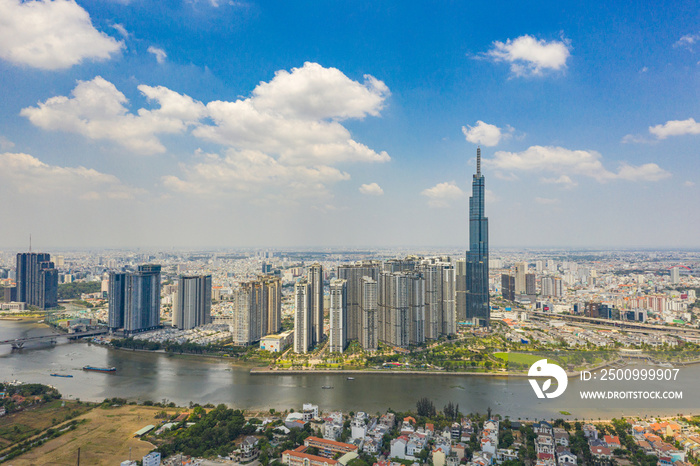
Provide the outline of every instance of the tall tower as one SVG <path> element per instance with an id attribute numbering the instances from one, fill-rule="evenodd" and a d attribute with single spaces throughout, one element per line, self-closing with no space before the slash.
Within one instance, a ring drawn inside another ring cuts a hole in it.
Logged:
<path id="1" fill-rule="evenodd" d="M 490 315 L 489 294 L 489 263 L 488 240 L 488 220 L 485 216 L 485 189 L 484 178 L 481 172 L 481 150 L 477 147 L 476 172 L 473 176 L 472 185 L 472 195 L 470 199 L 469 226 L 469 242 L 470 248 L 466 254 L 467 278 L 466 295 L 466 319 L 481 326 L 489 326 Z"/>
<path id="2" fill-rule="evenodd" d="M 321 265 L 316 263 L 309 268 L 308 280 L 311 287 L 312 325 L 312 345 L 318 344 L 322 341 L 324 333 L 323 278 L 323 269 Z"/>
<path id="3" fill-rule="evenodd" d="M 178 287 L 175 301 L 173 304 L 173 325 L 180 329 L 190 329 L 211 323 L 211 301 L 212 279 L 212 275 L 203 275 L 197 276 L 181 275 L 178 279 L 177 283 Z"/>

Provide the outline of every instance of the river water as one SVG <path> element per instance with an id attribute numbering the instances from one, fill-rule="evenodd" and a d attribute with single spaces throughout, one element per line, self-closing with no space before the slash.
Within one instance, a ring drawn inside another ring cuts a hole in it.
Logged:
<path id="1" fill-rule="evenodd" d="M 120 397 L 135 400 L 171 401 L 186 406 L 189 402 L 222 404 L 247 409 L 300 409 L 303 403 L 311 402 L 319 405 L 321 410 L 383 412 L 387 409 L 404 410 L 415 409 L 416 401 L 422 397 L 430 398 L 439 409 L 450 401 L 458 405 L 461 412 L 485 412 L 489 406 L 496 413 L 516 419 L 608 419 L 621 416 L 651 416 L 700 413 L 700 364 L 680 368 L 677 380 L 669 382 L 612 382 L 584 381 L 570 377 L 566 392 L 557 399 L 538 399 L 526 378 L 519 377 L 467 376 L 435 376 L 359 374 L 351 382 L 342 374 L 276 375 L 251 375 L 248 367 L 217 359 L 118 350 L 83 342 L 68 342 L 61 338 L 58 344 L 40 343 L 30 344 L 20 351 L 12 351 L 10 345 L 0 346 L 0 381 L 38 382 L 55 386 L 67 398 L 95 401 L 113 397 Z M 580 390 L 616 390 L 683 391 L 683 400 L 585 400 L 580 397 Z M 0 320 L 0 341 L 53 333 L 46 326 L 33 322 Z M 81 371 L 84 365 L 117 367 L 115 375 Z M 72 378 L 50 377 L 51 372 L 71 374 Z M 561 415 L 562 410 L 572 415 Z"/>

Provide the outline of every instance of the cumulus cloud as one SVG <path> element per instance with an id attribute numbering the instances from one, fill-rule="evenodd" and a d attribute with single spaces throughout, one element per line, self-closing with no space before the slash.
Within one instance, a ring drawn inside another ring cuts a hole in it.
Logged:
<path id="1" fill-rule="evenodd" d="M 12 149 L 15 145 L 12 141 L 5 137 L 4 136 L 0 136 L 0 149 L 5 150 Z"/>
<path id="2" fill-rule="evenodd" d="M 22 153 L 1 153 L 0 158 L 0 185 L 10 188 L 20 193 L 32 195 L 74 197 L 84 200 L 113 199 L 132 199 L 143 191 L 123 184 L 115 176 L 82 167 L 63 167 L 45 164 L 33 156 Z"/>
<path id="3" fill-rule="evenodd" d="M 562 176 L 549 178 L 545 177 L 541 178 L 541 182 L 552 184 L 558 184 L 568 188 L 573 187 L 578 184 L 567 175 L 560 175 Z"/>
<path id="4" fill-rule="evenodd" d="M 12 63 L 47 70 L 64 69 L 80 63 L 85 59 L 104 60 L 109 58 L 120 50 L 124 44 L 93 28 L 89 13 L 72 0 L 37 1 L 0 0 L 0 57 Z"/>
<path id="5" fill-rule="evenodd" d="M 551 173 L 559 176 L 554 178 L 546 178 L 550 182 L 560 182 L 564 184 L 572 184 L 572 175 L 586 176 L 601 182 L 618 180 L 641 181 L 656 181 L 672 176 L 653 162 L 639 166 L 622 163 L 616 173 L 604 167 L 601 156 L 597 151 L 577 150 L 570 150 L 562 147 L 544 146 L 532 146 L 521 152 L 510 152 L 500 151 L 495 153 L 494 158 L 484 162 L 498 169 L 516 171 L 524 171 L 546 173 Z"/>
<path id="6" fill-rule="evenodd" d="M 452 181 L 439 183 L 431 188 L 424 189 L 421 194 L 429 198 L 428 204 L 432 207 L 441 208 L 448 207 L 450 201 L 463 197 L 465 193 L 458 187 L 454 181 Z"/>
<path id="7" fill-rule="evenodd" d="M 199 195 L 218 195 L 222 193 L 250 194 L 255 195 L 264 188 L 266 193 L 274 195 L 276 189 L 291 193 L 295 198 L 312 197 L 324 198 L 328 196 L 326 185 L 351 178 L 348 174 L 333 167 L 325 166 L 310 167 L 285 165 L 268 155 L 258 151 L 249 150 L 241 151 L 231 149 L 224 155 L 198 153 L 202 161 L 191 165 L 184 164 L 180 167 L 183 173 L 182 177 L 170 176 L 163 177 L 162 181 L 165 186 L 175 191 Z"/>
<path id="8" fill-rule="evenodd" d="M 561 41 L 553 40 L 549 42 L 543 39 L 538 39 L 529 35 L 524 35 L 512 40 L 508 38 L 507 42 L 494 41 L 491 49 L 480 56 L 498 62 L 509 62 L 512 74 L 519 77 L 528 76 L 541 76 L 547 71 L 559 71 L 566 68 L 566 63 L 570 55 L 570 45 L 568 40 Z"/>
<path id="9" fill-rule="evenodd" d="M 153 46 L 149 46 L 147 50 L 150 53 L 154 55 L 156 59 L 159 64 L 163 64 L 166 60 L 167 56 L 166 52 L 161 48 L 160 48 Z"/>
<path id="10" fill-rule="evenodd" d="M 481 144 L 488 147 L 496 146 L 502 139 L 509 138 L 513 132 L 513 128 L 508 127 L 505 133 L 497 126 L 478 120 L 475 126 L 463 126 L 462 131 L 467 141 L 476 144 Z"/>
<path id="11" fill-rule="evenodd" d="M 693 117 L 686 120 L 675 120 L 667 121 L 666 124 L 649 127 L 649 132 L 654 135 L 659 139 L 665 139 L 671 136 L 692 135 L 700 134 L 700 123 L 696 122 Z"/>
<path id="12" fill-rule="evenodd" d="M 681 37 L 678 41 L 673 44 L 674 47 L 682 47 L 692 51 L 694 47 L 700 40 L 700 34 L 688 34 Z"/>
<path id="13" fill-rule="evenodd" d="M 363 194 L 375 196 L 379 196 L 384 194 L 383 189 L 376 183 L 372 183 L 368 184 L 363 184 L 359 187 L 359 191 Z"/>
<path id="14" fill-rule="evenodd" d="M 126 107 L 127 99 L 113 84 L 99 76 L 90 81 L 80 81 L 69 97 L 59 96 L 38 103 L 37 107 L 26 107 L 19 113 L 40 128 L 76 133 L 90 139 L 99 140 L 104 139 L 113 141 L 136 153 L 149 154 L 166 152 L 156 135 L 160 133 L 180 133 L 185 131 L 188 125 L 204 116 L 205 106 L 187 96 L 178 94 L 163 87 L 153 87 L 142 85 L 137 88 L 150 100 L 155 101 L 161 106 L 154 110 L 141 109 L 135 114 L 130 113 Z"/>

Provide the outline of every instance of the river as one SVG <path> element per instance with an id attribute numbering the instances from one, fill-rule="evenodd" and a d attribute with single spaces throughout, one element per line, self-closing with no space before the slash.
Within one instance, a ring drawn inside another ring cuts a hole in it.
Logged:
<path id="1" fill-rule="evenodd" d="M 117 350 L 83 342 L 68 342 L 63 339 L 57 344 L 41 343 L 28 344 L 22 351 L 12 351 L 9 345 L 0 346 L 0 381 L 38 382 L 55 386 L 67 398 L 95 401 L 113 397 L 120 397 L 135 400 L 171 401 L 186 406 L 189 402 L 219 404 L 248 409 L 300 409 L 303 403 L 311 402 L 319 405 L 321 410 L 383 412 L 387 409 L 404 410 L 415 409 L 416 401 L 422 397 L 430 398 L 439 409 L 450 401 L 458 405 L 461 412 L 485 412 L 489 406 L 496 413 L 516 419 L 608 419 L 621 416 L 651 416 L 700 413 L 700 395 L 697 388 L 700 377 L 700 364 L 680 368 L 678 380 L 670 382 L 586 382 L 570 377 L 566 392 L 557 399 L 537 399 L 526 377 L 389 375 L 383 374 L 357 374 L 352 382 L 340 374 L 278 375 L 250 375 L 250 367 L 219 359 Z M 580 390 L 633 390 L 683 391 L 683 400 L 582 400 Z M 0 320 L 0 340 L 51 334 L 51 329 L 37 322 Z M 86 372 L 81 369 L 85 365 L 117 367 L 116 374 Z M 72 378 L 50 377 L 51 372 L 71 374 Z M 560 411 L 571 412 L 563 416 Z"/>

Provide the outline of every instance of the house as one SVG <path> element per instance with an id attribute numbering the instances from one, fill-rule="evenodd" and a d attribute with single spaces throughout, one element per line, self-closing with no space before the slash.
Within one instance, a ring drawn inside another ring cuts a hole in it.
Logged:
<path id="1" fill-rule="evenodd" d="M 541 422 L 534 423 L 532 426 L 534 433 L 540 435 L 551 435 L 552 433 L 552 425 L 549 423 L 545 421 L 539 421 Z"/>
<path id="2" fill-rule="evenodd" d="M 457 456 L 460 460 L 466 457 L 465 456 L 466 445 L 462 443 L 458 443 L 454 445 L 453 446 L 453 450 Z"/>
<path id="3" fill-rule="evenodd" d="M 362 451 L 371 454 L 376 455 L 379 451 L 381 445 L 380 441 L 377 440 L 370 437 L 366 437 L 362 447 Z"/>
<path id="4" fill-rule="evenodd" d="M 335 421 L 336 420 L 329 419 L 324 422 L 323 429 L 323 438 L 329 440 L 338 440 L 342 432 L 343 428 L 342 424 Z"/>
<path id="5" fill-rule="evenodd" d="M 499 465 L 505 461 L 518 461 L 518 452 L 513 449 L 498 449 L 496 453 L 496 461 Z"/>
<path id="6" fill-rule="evenodd" d="M 445 466 L 446 462 L 447 453 L 444 451 L 442 447 L 438 447 L 432 450 L 432 461 L 434 466 Z"/>
<path id="7" fill-rule="evenodd" d="M 488 466 L 492 464 L 493 455 L 487 452 L 475 452 L 470 463 L 471 465 L 478 466 Z"/>
<path id="8" fill-rule="evenodd" d="M 252 436 L 246 436 L 241 443 L 237 457 L 239 462 L 247 462 L 257 458 L 259 454 L 258 439 Z"/>
<path id="9" fill-rule="evenodd" d="M 390 446 L 390 451 L 389 456 L 392 458 L 405 459 L 406 453 L 406 448 L 408 441 L 407 437 L 401 436 L 391 441 Z"/>
<path id="10" fill-rule="evenodd" d="M 577 456 L 570 452 L 567 448 L 563 447 L 558 447 L 557 452 L 557 466 L 572 466 L 577 464 Z"/>
<path id="11" fill-rule="evenodd" d="M 555 444 L 558 445 L 568 447 L 570 443 L 569 440 L 569 435 L 566 431 L 562 432 L 556 432 L 556 430 L 554 434 Z"/>
<path id="12" fill-rule="evenodd" d="M 161 454 L 155 451 L 148 454 L 142 458 L 142 465 L 145 466 L 160 466 L 161 462 Z"/>
<path id="13" fill-rule="evenodd" d="M 312 436 L 310 436 L 304 440 L 304 447 L 307 448 L 312 447 L 317 449 L 319 453 L 318 454 L 324 457 L 333 458 L 337 453 L 344 454 L 358 451 L 358 447 L 355 445 L 334 441 Z"/>
<path id="14" fill-rule="evenodd" d="M 282 453 L 282 463 L 288 466 L 334 466 L 339 463 L 335 460 L 319 456 L 307 454 L 301 451 L 300 452 L 298 447 L 296 450 L 287 450 Z M 305 448 L 304 446 L 299 448 Z"/>
<path id="15" fill-rule="evenodd" d="M 318 418 L 318 406 L 308 403 L 302 404 L 303 419 L 306 421 L 310 421 Z"/>
<path id="16" fill-rule="evenodd" d="M 451 439 L 456 441 L 460 439 L 461 431 L 461 427 L 459 423 L 453 423 L 451 427 Z"/>
<path id="17" fill-rule="evenodd" d="M 451 455 L 446 457 L 445 461 L 445 465 L 448 466 L 459 466 L 460 462 L 460 458 L 459 458 L 455 455 Z"/>
<path id="18" fill-rule="evenodd" d="M 596 439 L 598 438 L 598 434 L 597 430 L 594 426 L 590 424 L 585 424 L 587 425 L 584 425 L 582 429 L 583 429 L 584 437 L 587 439 Z"/>
<path id="19" fill-rule="evenodd" d="M 608 459 L 612 457 L 612 456 L 611 452 L 609 448 L 605 446 L 594 446 L 590 448 L 592 456 L 599 459 Z"/>
<path id="20" fill-rule="evenodd" d="M 603 439 L 608 447 L 612 450 L 616 449 L 621 448 L 621 444 L 618 436 L 614 436 L 606 435 L 603 438 Z"/>

